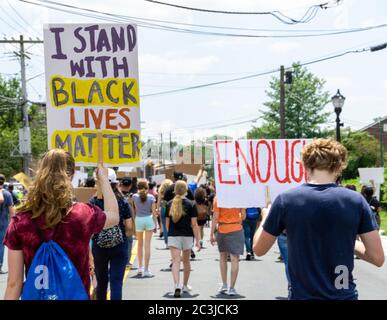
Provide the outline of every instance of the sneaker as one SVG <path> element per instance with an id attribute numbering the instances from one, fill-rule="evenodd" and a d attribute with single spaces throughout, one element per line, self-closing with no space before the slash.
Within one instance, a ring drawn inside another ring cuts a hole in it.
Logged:
<path id="1" fill-rule="evenodd" d="M 218 290 L 218 294 L 225 294 L 228 290 L 228 288 L 226 284 L 223 284 Z"/>
<path id="2" fill-rule="evenodd" d="M 227 295 L 232 296 L 238 295 L 238 294 L 234 288 L 229 288 L 227 292 Z"/>
<path id="3" fill-rule="evenodd" d="M 182 290 L 180 285 L 177 285 L 175 288 L 174 297 L 177 298 L 181 297 L 181 294 Z"/>
<path id="4" fill-rule="evenodd" d="M 0 274 L 7 274 L 9 272 L 1 270 L 0 269 Z"/>
<path id="5" fill-rule="evenodd" d="M 251 254 L 249 253 L 247 253 L 246 257 L 246 261 L 250 261 L 251 259 Z"/>
<path id="6" fill-rule="evenodd" d="M 144 272 L 144 268 L 143 267 L 139 267 L 138 270 L 138 274 L 137 272 L 138 276 L 143 276 Z"/>
<path id="7" fill-rule="evenodd" d="M 145 270 L 143 277 L 144 275 L 144 277 L 148 277 L 149 278 L 154 276 L 149 270 Z"/>
<path id="8" fill-rule="evenodd" d="M 187 286 L 183 285 L 182 292 L 185 293 L 190 293 L 192 291 L 192 287 L 189 285 L 185 285 Z"/>

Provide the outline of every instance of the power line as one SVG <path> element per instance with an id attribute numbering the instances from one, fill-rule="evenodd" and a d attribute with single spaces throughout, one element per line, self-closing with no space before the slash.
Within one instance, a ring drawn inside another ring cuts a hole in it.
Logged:
<path id="1" fill-rule="evenodd" d="M 338 31 L 327 32 L 323 33 L 309 34 L 279 35 L 251 34 L 224 33 L 220 32 L 198 30 L 194 29 L 174 27 L 170 26 L 146 22 L 143 21 L 157 21 L 154 19 L 149 19 L 119 15 L 101 11 L 65 4 L 59 3 L 54 1 L 42 0 L 38 0 L 40 3 L 28 1 L 29 0 L 17 0 L 19 1 L 67 13 L 101 20 L 117 22 L 128 22 L 135 23 L 140 27 L 158 30 L 202 35 L 250 38 L 294 38 L 315 37 L 337 35 L 349 33 L 366 31 L 376 29 L 387 27 L 387 23 L 373 26 L 349 29 L 342 29 Z M 69 8 L 73 10 L 63 9 L 63 7 Z M 84 11 L 86 12 L 73 11 L 78 10 Z"/>
<path id="2" fill-rule="evenodd" d="M 19 13 L 12 5 L 8 0 L 7 1 L 7 2 L 10 7 L 14 13 L 18 16 L 21 21 L 23 21 L 26 26 L 31 28 L 32 32 L 33 30 L 36 35 L 37 35 L 41 34 L 40 33 L 36 31 L 36 29 L 20 14 Z"/>
<path id="3" fill-rule="evenodd" d="M 241 77 L 234 78 L 221 81 L 207 83 L 178 89 L 170 90 L 141 95 L 141 97 L 148 97 L 168 94 L 186 91 L 196 89 L 202 88 L 210 86 L 244 80 L 258 77 L 278 72 L 280 70 L 277 68 L 273 70 Z M 301 66 L 305 66 L 333 59 L 347 55 L 353 53 L 360 53 L 368 51 L 371 51 L 371 48 L 384 48 L 382 44 L 378 46 L 369 47 L 356 50 L 350 50 L 340 53 L 324 57 L 314 60 L 300 64 Z M 287 70 L 292 68 L 288 67 Z"/>
<path id="4" fill-rule="evenodd" d="M 225 14 L 238 15 L 270 15 L 282 22 L 286 24 L 291 24 L 306 23 L 312 20 L 317 14 L 320 9 L 326 9 L 328 4 L 329 3 L 325 3 L 308 7 L 301 19 L 294 19 L 288 16 L 277 10 L 273 11 L 248 12 L 244 11 L 236 11 L 216 10 L 201 8 L 191 7 L 185 6 L 153 0 L 144 0 L 144 1 L 156 4 L 178 8 L 188 10 L 201 12 L 208 13 Z M 335 2 L 339 5 L 339 0 Z"/>

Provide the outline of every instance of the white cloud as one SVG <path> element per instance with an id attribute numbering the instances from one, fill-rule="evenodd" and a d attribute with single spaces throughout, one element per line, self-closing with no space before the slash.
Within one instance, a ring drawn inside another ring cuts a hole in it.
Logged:
<path id="1" fill-rule="evenodd" d="M 300 43 L 296 42 L 284 41 L 280 41 L 282 42 L 275 42 L 274 44 L 270 45 L 269 50 L 274 53 L 279 54 L 288 54 L 288 53 L 297 49 L 301 47 Z"/>
<path id="2" fill-rule="evenodd" d="M 212 56 L 196 57 L 189 57 L 172 53 L 168 53 L 164 55 L 152 54 L 148 54 L 140 55 L 139 58 L 140 70 L 144 71 L 174 73 L 198 73 L 207 71 L 212 65 L 218 61 L 217 57 Z"/>
<path id="3" fill-rule="evenodd" d="M 386 78 L 383 82 L 383 86 L 386 91 L 387 89 L 387 80 Z"/>

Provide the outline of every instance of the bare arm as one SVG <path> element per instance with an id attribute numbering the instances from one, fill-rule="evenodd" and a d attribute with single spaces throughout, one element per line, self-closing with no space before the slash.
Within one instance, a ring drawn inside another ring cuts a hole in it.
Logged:
<path id="1" fill-rule="evenodd" d="M 0 203 L 1 205 L 4 201 L 4 196 L 2 190 L 0 190 Z"/>
<path id="2" fill-rule="evenodd" d="M 15 215 L 15 207 L 13 206 L 9 206 L 9 210 L 10 216 L 11 217 Z"/>
<path id="3" fill-rule="evenodd" d="M 263 208 L 261 212 L 262 218 L 261 224 L 260 225 L 254 236 L 253 243 L 253 249 L 254 253 L 258 256 L 262 256 L 266 254 L 270 249 L 273 245 L 276 239 L 276 237 L 270 234 L 263 229 L 263 226 L 267 217 L 269 209 L 265 208 Z"/>
<path id="4" fill-rule="evenodd" d="M 245 220 L 246 218 L 246 209 L 241 209 L 241 216 L 242 220 Z"/>
<path id="5" fill-rule="evenodd" d="M 17 300 L 20 298 L 23 286 L 24 268 L 23 252 L 20 250 L 14 250 L 8 249 L 8 269 L 9 273 L 8 274 L 7 285 L 4 297 L 4 300 Z"/>
<path id="6" fill-rule="evenodd" d="M 355 247 L 355 254 L 360 258 L 378 267 L 380 267 L 384 264 L 385 258 L 383 249 L 380 237 L 377 230 L 375 230 L 370 232 L 366 233 L 360 235 L 362 242 L 356 240 Z"/>
<path id="7" fill-rule="evenodd" d="M 215 237 L 215 233 L 216 227 L 218 223 L 219 214 L 218 212 L 214 212 L 211 226 L 210 241 L 212 245 L 214 245 L 216 241 Z"/>
<path id="8" fill-rule="evenodd" d="M 204 171 L 204 166 L 202 165 L 198 172 L 198 173 L 195 179 L 195 183 L 198 184 L 200 180 L 203 175 Z"/>
<path id="9" fill-rule="evenodd" d="M 104 227 L 104 229 L 112 228 L 119 223 L 119 212 L 118 203 L 115 195 L 111 187 L 109 180 L 108 181 L 107 169 L 102 166 L 103 165 L 98 165 L 98 180 L 100 181 L 100 185 L 104 201 L 104 211 L 106 215 L 106 221 Z"/>
<path id="10" fill-rule="evenodd" d="M 200 245 L 200 241 L 199 228 L 197 221 L 197 218 L 195 217 L 196 218 L 191 218 L 191 221 L 192 227 L 196 242 L 195 243 L 196 247 L 197 247 L 199 251 L 201 247 Z"/>
<path id="11" fill-rule="evenodd" d="M 157 231 L 157 227 L 158 221 L 157 223 L 157 218 L 156 203 L 153 203 L 152 206 L 152 215 L 155 226 L 154 231 L 155 232 Z"/>
<path id="12" fill-rule="evenodd" d="M 167 231 L 166 229 L 167 233 L 168 233 L 170 225 L 170 218 L 168 217 L 166 217 L 166 227 Z"/>

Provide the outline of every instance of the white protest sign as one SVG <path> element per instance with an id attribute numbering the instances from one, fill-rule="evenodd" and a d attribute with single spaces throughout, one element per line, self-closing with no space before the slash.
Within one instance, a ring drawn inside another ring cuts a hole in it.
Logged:
<path id="1" fill-rule="evenodd" d="M 197 176 L 192 175 L 188 175 L 187 173 L 186 177 L 187 175 L 187 183 L 189 183 L 193 181 L 195 181 L 196 177 Z M 203 178 L 202 176 L 198 183 L 198 187 L 199 186 L 203 184 L 206 184 L 207 180 L 206 182 L 206 177 L 203 176 Z"/>
<path id="2" fill-rule="evenodd" d="M 379 201 L 380 197 L 380 185 L 384 183 L 384 169 L 385 168 L 381 167 L 379 168 L 358 168 L 360 179 L 360 183 L 366 185 L 370 185 L 374 187 L 375 187 L 375 195 Z"/>
<path id="3" fill-rule="evenodd" d="M 230 208 L 238 208 L 261 207 L 265 206 L 265 196 L 269 191 L 272 202 L 278 194 L 282 192 L 306 182 L 306 172 L 301 162 L 301 151 L 303 146 L 312 141 L 307 139 L 281 140 L 262 140 L 240 140 L 236 141 L 226 140 L 219 140 L 214 142 L 214 160 L 215 178 L 217 194 L 217 199 L 219 207 Z"/>
<path id="4" fill-rule="evenodd" d="M 160 175 L 155 175 L 151 176 L 151 180 L 152 182 L 156 182 L 156 184 L 160 184 L 166 179 L 166 175 L 164 174 L 158 174 Z"/>
<path id="5" fill-rule="evenodd" d="M 360 182 L 363 184 L 371 184 L 371 180 L 372 181 L 376 184 L 383 184 L 384 182 L 384 169 L 385 168 L 382 167 L 378 168 L 358 168 L 360 178 Z"/>
<path id="6" fill-rule="evenodd" d="M 140 160 L 140 105 L 139 98 L 137 30 L 135 25 L 129 24 L 91 24 L 52 24 L 44 26 L 45 71 L 46 75 L 48 145 L 49 149 L 56 148 L 62 148 L 70 152 L 74 157 L 77 165 L 82 166 L 96 165 L 98 158 L 97 132 L 102 134 L 103 160 L 106 166 L 130 166 Z"/>
<path id="7" fill-rule="evenodd" d="M 84 172 L 79 171 L 75 171 L 72 181 L 72 185 L 75 189 L 76 188 L 80 186 L 80 183 L 84 182 L 84 180 L 88 178 L 88 174 Z"/>

